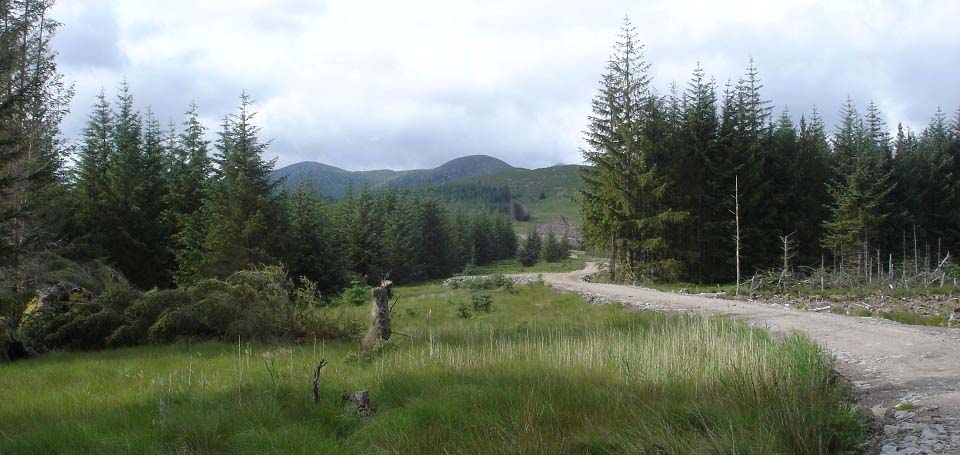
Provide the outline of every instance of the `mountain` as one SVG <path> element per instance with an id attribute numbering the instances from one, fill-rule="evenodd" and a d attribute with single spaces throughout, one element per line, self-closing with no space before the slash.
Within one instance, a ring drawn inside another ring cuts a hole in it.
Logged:
<path id="1" fill-rule="evenodd" d="M 296 163 L 273 171 L 271 175 L 274 179 L 286 178 L 284 186 L 290 190 L 297 187 L 301 178 L 310 178 L 320 194 L 336 198 L 344 196 L 351 185 L 355 187 L 386 188 L 390 187 L 401 188 L 435 185 L 458 179 L 485 176 L 513 169 L 510 165 L 496 158 L 484 155 L 474 155 L 454 159 L 435 168 L 400 171 L 388 170 L 350 171 L 316 162 L 306 162 Z"/>

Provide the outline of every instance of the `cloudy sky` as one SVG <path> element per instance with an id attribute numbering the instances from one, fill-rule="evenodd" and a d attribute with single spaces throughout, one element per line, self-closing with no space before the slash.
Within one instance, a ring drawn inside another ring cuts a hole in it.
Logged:
<path id="1" fill-rule="evenodd" d="M 689 0 L 660 1 L 434 0 L 377 1 L 357 0 L 59 0 L 54 14 L 64 24 L 55 41 L 63 74 L 76 85 L 76 96 L 63 130 L 68 137 L 77 137 L 102 86 L 111 96 L 124 77 L 130 83 L 140 108 L 151 107 L 162 119 L 177 118 L 194 99 L 209 127 L 234 108 L 243 89 L 255 97 L 258 120 L 282 165 L 310 159 L 350 169 L 433 167 L 459 155 L 490 154 L 517 166 L 532 167 L 581 162 L 578 150 L 590 100 L 625 13 L 637 26 L 657 86 L 665 92 L 673 80 L 684 85 L 697 61 L 721 83 L 737 78 L 753 56 L 765 84 L 765 94 L 780 110 L 786 105 L 797 116 L 817 106 L 830 126 L 847 94 L 861 106 L 875 99 L 893 127 L 900 121 L 915 128 L 923 127 L 939 105 L 952 114 L 960 103 L 960 26 L 960 1 L 827 0 L 743 1 Z"/>

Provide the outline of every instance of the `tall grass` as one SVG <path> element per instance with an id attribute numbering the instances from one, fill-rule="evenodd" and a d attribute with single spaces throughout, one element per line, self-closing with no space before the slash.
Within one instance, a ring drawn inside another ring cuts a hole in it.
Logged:
<path id="1" fill-rule="evenodd" d="M 469 291 L 425 286 L 397 289 L 402 298 L 393 327 L 402 334 L 368 354 L 347 343 L 308 343 L 296 346 L 263 346 L 225 343 L 179 344 L 85 353 L 61 354 L 0 367 L 0 453 L 170 453 L 260 453 L 492 453 L 512 452 L 575 453 L 829 453 L 855 449 L 864 427 L 842 384 L 833 374 L 832 360 L 813 343 L 799 335 L 776 341 L 765 333 L 728 320 L 633 312 L 617 307 L 591 307 L 574 296 L 557 294 L 539 285 L 493 292 L 493 311 L 466 320 L 456 317 L 456 301 L 469 299 Z M 361 420 L 339 401 L 342 390 L 370 390 L 376 414 Z M 321 403 L 314 404 L 310 396 L 312 370 L 321 357 L 330 362 L 321 375 Z"/>

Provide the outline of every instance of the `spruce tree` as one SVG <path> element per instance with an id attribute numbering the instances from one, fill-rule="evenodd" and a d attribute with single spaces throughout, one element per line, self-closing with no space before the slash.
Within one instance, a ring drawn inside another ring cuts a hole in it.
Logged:
<path id="1" fill-rule="evenodd" d="M 291 277 L 304 277 L 314 282 L 320 291 L 327 294 L 337 293 L 346 283 L 346 263 L 338 245 L 333 228 L 330 223 L 330 215 L 322 200 L 316 193 L 311 176 L 302 176 L 298 179 L 297 188 L 288 201 L 289 225 L 285 263 Z"/>
<path id="2" fill-rule="evenodd" d="M 238 112 L 225 118 L 216 146 L 217 173 L 203 207 L 196 215 L 202 219 L 203 238 L 197 263 L 181 264 L 194 269 L 180 271 L 201 276 L 225 276 L 233 272 L 259 265 L 276 263 L 282 258 L 286 225 L 283 197 L 274 192 L 279 183 L 269 177 L 276 160 L 263 160 L 268 145 L 259 139 L 260 128 L 253 124 L 254 114 L 250 97 L 244 93 L 241 97 Z"/>
<path id="3" fill-rule="evenodd" d="M 648 65 L 643 59 L 642 46 L 637 43 L 634 27 L 626 20 L 596 97 L 593 102 L 593 115 L 589 116 L 585 140 L 589 148 L 582 153 L 589 166 L 582 171 L 583 188 L 579 202 L 584 220 L 583 230 L 585 239 L 596 248 L 609 251 L 611 276 L 617 277 L 619 268 L 623 269 L 620 275 L 634 279 L 669 279 L 678 275 L 683 267 L 670 234 L 688 219 L 687 213 L 667 205 L 671 182 L 666 169 L 662 169 L 657 159 L 663 157 L 663 148 L 669 136 L 664 133 L 665 114 L 662 101 L 649 89 Z"/>
<path id="4" fill-rule="evenodd" d="M 518 258 L 522 266 L 526 267 L 530 267 L 536 264 L 541 257 L 542 243 L 542 238 L 535 227 L 529 230 L 526 236 L 523 240 L 518 250 Z"/>
<path id="5" fill-rule="evenodd" d="M 884 202 L 891 189 L 887 181 L 889 174 L 884 171 L 871 151 L 870 136 L 849 97 L 843 109 L 841 122 L 834 136 L 834 147 L 839 161 L 837 178 L 827 187 L 832 198 L 829 217 L 824 223 L 823 247 L 833 252 L 843 266 L 851 267 L 857 264 L 868 264 L 872 248 L 880 240 L 881 226 L 888 214 L 884 209 Z"/>
<path id="6" fill-rule="evenodd" d="M 56 64 L 51 40 L 61 24 L 47 16 L 54 3 L 48 0 L 24 0 L 0 3 L 0 275 L 13 278 L 5 284 L 19 291 L 33 285 L 32 278 L 45 272 L 46 267 L 41 263 L 43 254 L 54 249 L 63 227 L 64 161 L 67 149 L 60 136 L 60 122 L 67 111 L 73 89 L 66 86 Z"/>
<path id="7" fill-rule="evenodd" d="M 418 249 L 423 262 L 426 278 L 440 278 L 456 271 L 451 253 L 452 248 L 447 220 L 446 207 L 438 200 L 429 197 L 421 203 L 419 216 L 420 236 L 420 244 Z"/>

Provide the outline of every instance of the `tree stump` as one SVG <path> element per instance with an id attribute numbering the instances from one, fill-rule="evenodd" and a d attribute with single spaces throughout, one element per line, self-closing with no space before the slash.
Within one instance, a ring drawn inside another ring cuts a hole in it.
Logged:
<path id="1" fill-rule="evenodd" d="M 380 286 L 372 289 L 373 303 L 370 327 L 364 341 L 364 346 L 368 349 L 373 347 L 376 343 L 378 339 L 389 340 L 392 334 L 390 315 L 390 299 L 392 296 L 392 281 L 382 281 Z"/>
<path id="2" fill-rule="evenodd" d="M 366 417 L 374 413 L 375 411 L 370 401 L 369 391 L 363 390 L 355 392 L 343 392 L 343 402 L 349 402 L 355 413 L 360 417 Z"/>

